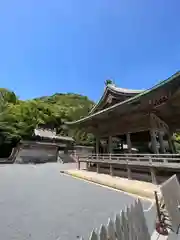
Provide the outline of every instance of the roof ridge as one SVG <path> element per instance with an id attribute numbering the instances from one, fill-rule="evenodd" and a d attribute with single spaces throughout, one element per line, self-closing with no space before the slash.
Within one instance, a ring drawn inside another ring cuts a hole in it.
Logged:
<path id="1" fill-rule="evenodd" d="M 138 94 L 122 102 L 117 103 L 114 105 L 107 108 L 94 113 L 91 112 L 89 113 L 93 113 L 92 114 L 80 119 L 73 122 L 67 122 L 65 123 L 72 124 L 73 124 L 81 122 L 87 119 L 91 119 L 93 117 L 105 112 L 110 111 L 115 108 L 116 108 L 121 105 L 128 103 L 130 103 L 142 96 L 143 96 L 149 93 L 150 92 L 155 90 L 167 83 L 168 83 L 175 79 L 175 78 L 180 76 L 180 71 L 177 72 L 168 78 L 164 80 L 150 88 L 141 92 Z"/>
<path id="2" fill-rule="evenodd" d="M 131 89 L 118 87 L 114 84 L 110 84 L 106 86 L 109 88 L 115 90 L 119 92 L 128 93 L 139 93 L 143 91 L 145 90 L 143 89 L 139 90 L 141 89 L 137 90 L 139 89 Z"/>

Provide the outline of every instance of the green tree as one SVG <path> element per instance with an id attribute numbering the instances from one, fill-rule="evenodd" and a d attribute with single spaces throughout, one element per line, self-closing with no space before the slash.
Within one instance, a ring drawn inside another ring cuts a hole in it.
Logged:
<path id="1" fill-rule="evenodd" d="M 73 137 L 77 140 L 79 144 L 91 144 L 91 138 L 86 134 L 78 129 L 74 130 L 67 128 L 64 123 L 66 121 L 73 121 L 78 119 L 88 114 L 94 103 L 87 98 L 87 97 L 76 94 L 69 93 L 67 94 L 55 94 L 51 96 L 46 96 L 26 101 L 19 100 L 14 92 L 1 88 L 0 91 L 0 143 L 4 142 L 8 142 L 17 141 L 20 139 L 26 139 L 30 138 L 33 134 L 34 129 L 38 126 L 43 126 L 49 128 L 56 129 L 57 134 L 65 135 L 69 135 Z"/>

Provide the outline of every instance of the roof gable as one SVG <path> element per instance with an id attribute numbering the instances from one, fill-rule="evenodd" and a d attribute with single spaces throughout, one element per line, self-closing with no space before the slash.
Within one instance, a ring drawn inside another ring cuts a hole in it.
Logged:
<path id="1" fill-rule="evenodd" d="M 145 99 L 149 101 L 153 96 L 153 94 L 158 92 L 162 90 L 162 89 L 166 89 L 174 95 L 178 92 L 180 91 L 180 72 L 178 72 L 176 73 L 167 79 L 161 82 L 149 89 L 140 91 L 140 93 L 135 95 L 124 101 L 118 103 L 105 109 L 100 110 L 91 112 L 91 114 L 90 115 L 76 121 L 72 122 L 66 122 L 66 124 L 71 125 L 80 124 L 87 121 L 87 122 L 91 120 L 96 118 L 96 119 L 100 116 L 104 117 L 105 115 L 106 117 L 108 116 L 110 112 L 114 111 L 117 109 L 122 111 L 124 106 L 124 108 L 128 106 L 128 112 L 132 105 L 141 99 Z M 94 108 L 99 104 L 100 103 L 98 103 Z"/>
<path id="2" fill-rule="evenodd" d="M 145 90 L 136 90 L 121 88 L 117 87 L 113 84 L 107 84 L 106 87 L 102 96 L 98 102 L 91 110 L 89 114 L 91 114 L 109 107 L 120 102 L 122 102 L 144 91 Z"/>

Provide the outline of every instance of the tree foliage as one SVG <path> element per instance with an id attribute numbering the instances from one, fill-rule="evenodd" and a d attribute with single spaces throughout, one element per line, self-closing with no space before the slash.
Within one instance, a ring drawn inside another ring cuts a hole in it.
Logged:
<path id="1" fill-rule="evenodd" d="M 43 126 L 47 128 L 55 129 L 58 134 L 66 136 L 71 136 L 75 139 L 77 144 L 92 145 L 94 140 L 92 135 L 86 133 L 79 129 L 68 129 L 64 124 L 65 121 L 72 121 L 80 119 L 82 117 L 86 116 L 94 104 L 93 102 L 89 100 L 86 96 L 70 93 L 65 94 L 57 93 L 51 96 L 46 96 L 30 100 L 25 101 L 19 100 L 15 93 L 7 89 L 0 88 L 0 145 L 7 143 L 14 145 L 21 139 L 29 139 L 33 135 L 34 129 L 38 126 Z M 180 147 L 180 132 L 173 135 L 176 142 Z"/>
<path id="2" fill-rule="evenodd" d="M 92 136 L 81 131 L 77 129 L 68 129 L 64 124 L 65 121 L 73 121 L 78 119 L 88 114 L 94 103 L 84 96 L 70 93 L 64 94 L 57 93 L 51 96 L 46 96 L 30 100 L 25 101 L 19 100 L 15 93 L 6 89 L 1 88 L 0 91 L 0 144 L 4 142 L 16 142 L 22 139 L 27 139 L 31 137 L 35 128 L 38 126 L 42 126 L 53 129 L 56 129 L 57 133 L 61 135 L 68 135 L 74 137 L 78 144 L 91 144 L 93 140 Z"/>

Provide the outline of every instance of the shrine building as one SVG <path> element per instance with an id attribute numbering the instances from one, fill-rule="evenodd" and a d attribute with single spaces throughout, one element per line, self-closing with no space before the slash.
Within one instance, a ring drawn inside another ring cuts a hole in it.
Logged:
<path id="1" fill-rule="evenodd" d="M 88 133 L 92 133 L 96 139 L 95 153 L 113 153 L 118 149 L 122 152 L 126 150 L 124 146 L 127 146 L 127 150 L 130 154 L 134 148 L 142 152 L 147 152 L 149 151 L 156 154 L 169 152 L 170 153 L 175 153 L 176 151 L 172 137 L 174 133 L 180 131 L 180 71 L 165 80 L 161 82 L 149 89 L 145 90 L 133 90 L 116 87 L 114 84 L 107 84 L 103 94 L 99 101 L 91 110 L 87 116 L 73 122 L 67 122 L 67 126 L 81 129 Z M 115 142 L 119 144 L 114 144 Z"/>

